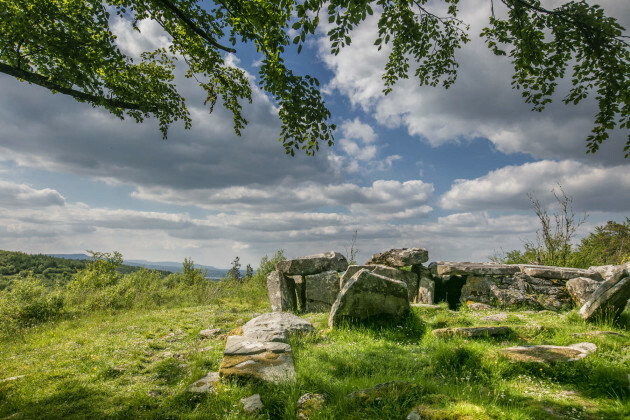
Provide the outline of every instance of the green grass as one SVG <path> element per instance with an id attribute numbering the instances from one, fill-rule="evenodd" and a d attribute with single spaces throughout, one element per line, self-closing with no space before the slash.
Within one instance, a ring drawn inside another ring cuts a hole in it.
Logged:
<path id="1" fill-rule="evenodd" d="M 411 317 L 397 324 L 346 325 L 332 330 L 327 329 L 327 314 L 304 314 L 318 328 L 316 334 L 291 339 L 298 381 L 292 385 L 229 382 L 221 384 L 216 394 L 199 395 L 186 392 L 188 386 L 211 371 L 218 371 L 224 345 L 223 338 L 201 339 L 198 331 L 212 326 L 226 333 L 270 308 L 261 286 L 246 285 L 244 290 L 235 286 L 213 297 L 207 305 L 83 313 L 76 316 L 34 326 L 17 335 L 0 339 L 0 379 L 25 375 L 15 380 L 0 382 L 0 418 L 31 419 L 49 418 L 162 419 L 247 419 L 238 402 L 241 398 L 260 392 L 266 410 L 248 418 L 296 419 L 296 400 L 306 392 L 325 394 L 328 402 L 312 419 L 404 419 L 413 408 L 432 419 L 622 419 L 630 417 L 630 390 L 627 376 L 630 372 L 630 333 L 617 325 L 589 325 L 574 314 L 512 312 L 504 324 L 513 326 L 513 335 L 499 339 L 435 339 L 430 330 L 444 327 L 492 325 L 471 312 L 415 308 Z M 551 365 L 509 362 L 498 353 L 499 348 L 522 344 L 570 344 L 588 340 L 598 345 L 598 352 L 574 363 Z M 349 393 L 389 381 L 412 382 L 353 402 L 345 398 Z M 602 328 L 626 334 L 626 338 L 611 335 L 575 337 L 573 333 L 586 333 Z"/>

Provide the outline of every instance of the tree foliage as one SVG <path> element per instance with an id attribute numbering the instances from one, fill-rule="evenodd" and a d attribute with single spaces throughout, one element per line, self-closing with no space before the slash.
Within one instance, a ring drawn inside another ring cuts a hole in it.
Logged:
<path id="1" fill-rule="evenodd" d="M 604 225 L 596 227 L 594 232 L 592 232 L 585 238 L 581 242 L 576 252 L 575 258 L 585 267 L 596 265 L 621 264 L 630 261 L 630 218 L 626 217 L 625 221 L 621 223 L 609 221 Z"/>
<path id="2" fill-rule="evenodd" d="M 319 91 L 319 81 L 308 75 L 297 75 L 286 64 L 285 55 L 293 43 L 299 51 L 326 19 L 332 54 L 337 54 L 352 41 L 352 30 L 376 12 L 379 16 L 375 44 L 390 52 L 383 76 L 387 94 L 398 80 L 415 77 L 420 85 L 449 87 L 455 82 L 458 65 L 454 53 L 469 41 L 468 27 L 458 16 L 458 0 L 431 2 L 427 0 L 274 0 L 258 1 L 224 0 L 205 1 L 195 0 L 1 0 L 0 5 L 0 72 L 106 109 L 118 117 L 128 116 L 140 122 L 149 117 L 157 117 L 164 138 L 170 124 L 181 119 L 187 129 L 191 122 L 185 100 L 175 86 L 173 72 L 178 56 L 186 62 L 186 77 L 194 77 L 207 95 L 206 104 L 211 112 L 219 99 L 232 112 L 235 132 L 239 135 L 247 122 L 241 112 L 241 101 L 251 101 L 251 88 L 245 73 L 229 64 L 228 56 L 244 43 L 252 43 L 262 56 L 258 79 L 261 86 L 277 102 L 282 126 L 280 140 L 289 155 L 301 149 L 309 155 L 317 152 L 320 141 L 332 146 L 335 126 L 329 122 L 331 116 Z M 606 16 L 599 6 L 580 1 L 569 1 L 554 9 L 545 9 L 539 0 L 501 0 L 506 12 L 505 17 L 494 14 L 494 2 L 490 0 L 493 10 L 488 27 L 481 32 L 496 55 L 509 55 L 514 66 L 513 86 L 523 91 L 524 99 L 540 112 L 550 101 L 558 82 L 571 66 L 571 89 L 564 99 L 565 103 L 578 103 L 593 94 L 599 106 L 592 133 L 588 138 L 587 150 L 594 153 L 615 127 L 629 128 L 630 102 L 630 53 L 623 30 L 614 18 Z M 138 63 L 121 52 L 111 28 L 115 16 L 130 19 L 137 30 L 139 20 L 153 19 L 172 37 L 168 47 L 143 52 Z M 630 135 L 625 151 L 630 153 Z"/>

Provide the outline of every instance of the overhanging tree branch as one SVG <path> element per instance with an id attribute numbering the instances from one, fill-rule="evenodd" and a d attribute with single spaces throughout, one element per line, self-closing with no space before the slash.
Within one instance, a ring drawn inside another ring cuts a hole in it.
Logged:
<path id="1" fill-rule="evenodd" d="M 154 106 L 141 105 L 134 103 L 90 94 L 60 85 L 51 81 L 46 77 L 39 74 L 26 71 L 0 62 L 0 72 L 46 88 L 53 91 L 68 95 L 82 101 L 86 101 L 94 104 L 129 110 L 135 110 L 145 112 L 157 112 L 159 108 Z"/>
<path id="2" fill-rule="evenodd" d="M 205 40 L 214 47 L 229 53 L 236 53 L 236 49 L 224 46 L 220 44 L 209 34 L 188 18 L 184 12 L 168 0 L 155 0 L 161 4 L 172 12 L 194 32 Z"/>

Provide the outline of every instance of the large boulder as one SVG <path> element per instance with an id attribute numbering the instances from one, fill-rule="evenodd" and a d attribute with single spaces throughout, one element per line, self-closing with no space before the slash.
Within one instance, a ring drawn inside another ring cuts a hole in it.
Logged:
<path id="1" fill-rule="evenodd" d="M 242 336 L 229 336 L 226 343 L 223 360 L 219 369 L 219 373 L 222 377 L 240 379 L 255 379 L 276 383 L 295 380 L 295 371 L 290 345 L 280 342 L 265 342 Z"/>
<path id="2" fill-rule="evenodd" d="M 587 270 L 599 272 L 605 281 L 615 277 L 619 278 L 619 276 L 623 276 L 624 270 L 630 272 L 630 262 L 624 264 L 618 265 L 592 266 Z"/>
<path id="3" fill-rule="evenodd" d="M 340 272 L 345 270 L 348 266 L 346 258 L 341 254 L 337 252 L 327 252 L 315 255 L 296 258 L 296 259 L 281 261 L 276 264 L 276 269 L 288 276 L 297 275 L 304 276 L 329 271 L 335 271 Z"/>
<path id="4" fill-rule="evenodd" d="M 289 335 L 296 334 L 302 334 L 314 332 L 315 330 L 312 324 L 304 319 L 290 313 L 275 313 L 266 313 L 252 319 L 241 327 L 242 335 L 247 338 L 256 340 L 272 342 L 280 342 L 287 343 Z"/>
<path id="5" fill-rule="evenodd" d="M 277 270 L 270 273 L 267 277 L 267 282 L 268 294 L 272 310 L 272 311 L 277 312 L 293 311 L 297 310 L 296 291 L 294 279 L 285 275 Z"/>
<path id="6" fill-rule="evenodd" d="M 383 265 L 391 267 L 403 267 L 412 265 L 421 264 L 428 261 L 428 250 L 421 248 L 403 248 L 399 249 L 391 249 L 382 253 L 374 254 L 366 263 L 366 265 Z"/>
<path id="7" fill-rule="evenodd" d="M 348 268 L 339 281 L 341 287 L 351 279 L 356 273 L 362 269 L 366 269 L 376 274 L 395 280 L 401 281 L 407 284 L 408 290 L 408 297 L 410 302 L 414 301 L 418 292 L 418 276 L 416 273 L 398 269 L 382 265 L 354 265 L 348 267 Z"/>
<path id="8" fill-rule="evenodd" d="M 591 295 L 579 311 L 579 313 L 583 319 L 588 320 L 599 317 L 609 317 L 616 318 L 624 309 L 630 298 L 630 274 L 626 268 L 616 272 L 610 279 L 602 283 Z"/>
<path id="9" fill-rule="evenodd" d="M 400 318 L 408 314 L 410 310 L 407 285 L 403 282 L 375 274 L 363 268 L 355 274 L 342 288 L 331 310 L 328 324 L 331 328 L 344 319 L 353 319 L 364 320 L 372 317 L 384 315 L 394 318 Z"/>
<path id="10" fill-rule="evenodd" d="M 326 272 L 310 275 L 304 277 L 305 301 L 305 311 L 310 312 L 324 312 L 330 310 L 340 290 L 340 283 L 337 271 L 328 271 Z"/>
<path id="11" fill-rule="evenodd" d="M 582 277 L 577 277 L 579 278 L 574 278 L 567 281 L 566 286 L 567 290 L 577 307 L 583 306 L 594 291 L 600 286 L 602 282 L 594 280 L 590 278 Z"/>

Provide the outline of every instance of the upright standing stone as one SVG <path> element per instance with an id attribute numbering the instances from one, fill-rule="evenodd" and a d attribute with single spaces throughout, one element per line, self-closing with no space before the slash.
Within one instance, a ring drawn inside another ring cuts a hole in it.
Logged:
<path id="1" fill-rule="evenodd" d="M 416 273 L 418 277 L 419 281 L 418 288 L 418 292 L 413 301 L 414 302 L 426 304 L 433 304 L 435 297 L 435 281 L 433 278 L 429 269 L 421 264 L 417 264 L 412 266 L 411 272 Z"/>
<path id="2" fill-rule="evenodd" d="M 277 312 L 293 311 L 297 310 L 296 293 L 294 280 L 279 271 L 274 271 L 268 275 L 267 280 L 268 293 L 272 310 L 272 311 Z"/>
<path id="3" fill-rule="evenodd" d="M 340 283 L 341 287 L 352 278 L 352 276 L 362 269 L 366 269 L 376 274 L 395 280 L 401 281 L 407 284 L 409 301 L 412 302 L 416 299 L 418 291 L 418 275 L 414 272 L 406 271 L 382 265 L 352 265 L 354 266 L 349 266 L 345 273 L 341 276 Z"/>
<path id="4" fill-rule="evenodd" d="M 391 249 L 382 253 L 374 254 L 366 263 L 366 265 L 383 265 L 391 267 L 403 267 L 417 264 L 421 264 L 428 261 L 428 250 L 421 248 L 403 248 L 399 249 Z"/>
<path id="5" fill-rule="evenodd" d="M 346 258 L 341 254 L 337 252 L 327 252 L 315 255 L 296 258 L 296 259 L 281 261 L 276 264 L 276 269 L 288 276 L 295 275 L 299 275 L 303 276 L 320 273 L 326 271 L 335 271 L 340 272 L 345 270 L 348 266 Z"/>
<path id="6" fill-rule="evenodd" d="M 329 271 L 321 273 L 305 276 L 305 300 L 306 304 L 305 309 L 309 312 L 324 312 L 330 310 L 340 290 L 339 282 L 339 277 L 337 271 Z"/>
<path id="7" fill-rule="evenodd" d="M 363 268 L 353 276 L 342 288 L 332 308 L 329 318 L 329 327 L 336 325 L 344 318 L 363 320 L 374 316 L 385 315 L 395 318 L 400 318 L 408 314 L 410 310 L 407 287 L 406 283 L 375 274 Z"/>
<path id="8" fill-rule="evenodd" d="M 602 282 L 597 281 L 590 278 L 582 277 L 578 277 L 567 281 L 566 286 L 567 290 L 577 307 L 583 306 L 594 291 L 600 286 Z"/>

